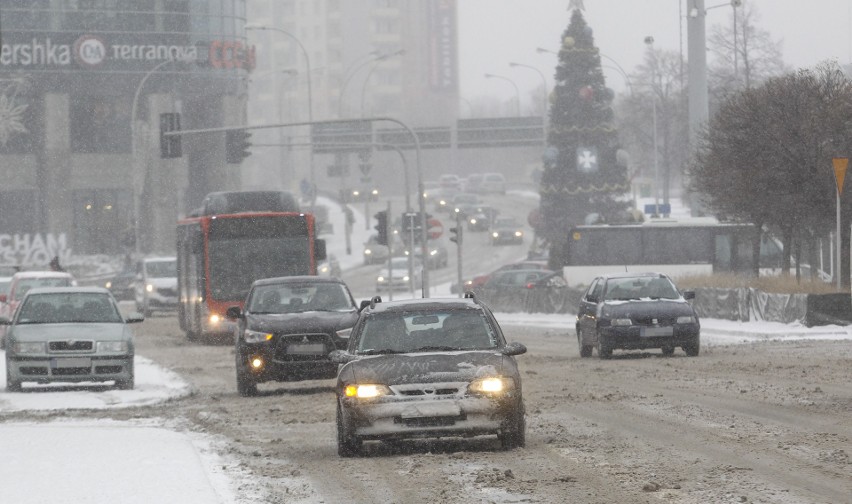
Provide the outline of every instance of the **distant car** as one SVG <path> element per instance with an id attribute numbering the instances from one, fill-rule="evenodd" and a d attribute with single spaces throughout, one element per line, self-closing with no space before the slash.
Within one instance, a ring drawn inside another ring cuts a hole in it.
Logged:
<path id="1" fill-rule="evenodd" d="M 236 321 L 235 344 L 237 390 L 241 396 L 257 395 L 257 384 L 269 381 L 288 381 L 332 378 L 336 376 L 337 364 L 328 359 L 329 351 L 346 348 L 351 330 L 358 318 L 358 309 L 346 284 L 337 278 L 323 278 L 312 276 L 293 276 L 258 280 L 252 283 L 243 312 L 237 305 L 226 310 L 228 318 Z"/>
<path id="2" fill-rule="evenodd" d="M 176 257 L 153 257 L 144 259 L 138 263 L 136 277 L 134 284 L 134 296 L 137 310 L 147 317 L 155 311 L 175 311 L 178 306 Z"/>
<path id="3" fill-rule="evenodd" d="M 536 269 L 532 270 L 510 270 L 494 272 L 482 285 L 472 288 L 473 292 L 486 303 L 494 307 L 510 306 L 524 300 L 530 290 L 546 285 L 537 283 L 541 280 L 559 274 L 549 270 Z M 524 307 L 520 304 L 519 309 Z"/>
<path id="4" fill-rule="evenodd" d="M 113 381 L 118 389 L 132 389 L 134 385 L 134 350 L 133 333 L 126 324 L 140 322 L 144 319 L 139 313 L 124 318 L 116 302 L 107 289 L 99 287 L 48 287 L 29 290 L 12 318 L 0 317 L 0 323 L 8 328 L 6 356 L 6 390 L 12 392 L 22 391 L 22 382 L 50 383 L 55 382 L 100 382 Z"/>
<path id="5" fill-rule="evenodd" d="M 21 301 L 30 289 L 38 287 L 63 287 L 76 286 L 76 282 L 70 273 L 53 271 L 22 271 L 14 274 L 6 294 L 0 293 L 0 316 L 11 320 Z M 6 328 L 0 325 L 0 348 L 5 348 L 5 338 Z"/>
<path id="6" fill-rule="evenodd" d="M 450 189 L 441 187 L 431 192 L 429 198 L 433 203 L 433 207 L 435 211 L 440 212 L 449 213 L 452 206 L 452 200 L 455 195 L 460 193 L 458 189 Z"/>
<path id="7" fill-rule="evenodd" d="M 469 231 L 476 232 L 488 231 L 499 213 L 499 211 L 491 206 L 483 205 L 477 205 L 467 214 L 467 228 Z"/>
<path id="8" fill-rule="evenodd" d="M 317 269 L 317 275 L 324 277 L 339 277 L 342 272 L 339 262 L 334 254 L 330 254 L 326 260 L 318 264 Z"/>
<path id="9" fill-rule="evenodd" d="M 415 258 L 413 272 L 413 277 L 409 276 L 408 257 L 403 256 L 401 257 L 393 257 L 390 262 L 390 269 L 386 266 L 382 268 L 377 276 L 376 286 L 376 290 L 380 292 L 388 289 L 395 290 L 408 290 L 412 283 L 415 289 L 420 288 L 422 282 L 421 275 L 422 264 L 419 260 Z"/>
<path id="10" fill-rule="evenodd" d="M 524 235 L 523 226 L 513 218 L 499 218 L 495 220 L 491 230 L 491 245 L 516 244 L 522 244 L 524 241 Z"/>
<path id="11" fill-rule="evenodd" d="M 475 194 L 467 193 L 458 193 L 453 197 L 447 210 L 452 217 L 454 215 L 460 211 L 460 207 L 464 207 L 468 208 L 472 206 L 480 205 L 481 203 L 479 196 Z"/>
<path id="12" fill-rule="evenodd" d="M 114 276 L 106 281 L 104 286 L 110 291 L 117 300 L 134 300 L 134 284 L 136 277 L 136 273 L 131 270 L 122 270 Z"/>
<path id="13" fill-rule="evenodd" d="M 495 270 L 487 274 L 473 277 L 467 285 L 467 290 L 474 289 L 482 285 L 495 273 L 510 270 L 548 270 L 548 265 L 546 261 L 518 261 L 501 266 Z"/>
<path id="14" fill-rule="evenodd" d="M 505 177 L 499 173 L 486 173 L 483 177 L 483 179 L 481 183 L 479 192 L 485 194 L 494 193 L 504 195 L 506 194 L 506 184 Z"/>
<path id="15" fill-rule="evenodd" d="M 694 291 L 686 291 L 681 294 L 668 276 L 657 273 L 620 273 L 600 276 L 593 280 L 579 302 L 577 313 L 576 330 L 581 357 L 590 357 L 595 347 L 601 359 L 610 358 L 614 349 L 637 349 L 660 348 L 664 355 L 672 355 L 676 347 L 681 347 L 688 356 L 698 356 L 700 347 L 700 324 L 698 316 L 687 300 L 694 299 Z"/>
<path id="16" fill-rule="evenodd" d="M 475 194 L 480 192 L 483 179 L 484 175 L 480 173 L 474 173 L 469 175 L 468 175 L 462 188 L 463 191 L 467 193 L 473 193 Z"/>
<path id="17" fill-rule="evenodd" d="M 439 177 L 438 182 L 441 188 L 457 191 L 461 191 L 461 180 L 459 176 L 452 174 L 444 174 Z"/>
<path id="18" fill-rule="evenodd" d="M 377 296 L 361 313 L 359 320 L 352 332 L 347 350 L 332 351 L 331 359 L 340 363 L 336 386 L 338 454 L 343 457 L 361 455 L 364 441 L 496 435 L 505 450 L 525 446 L 525 414 L 520 373 L 514 357 L 527 351 L 520 343 L 506 343 L 500 327 L 489 309 L 474 298 L 430 298 L 383 303 Z"/>
<path id="19" fill-rule="evenodd" d="M 427 266 L 430 270 L 435 269 L 439 269 L 447 266 L 449 254 L 447 247 L 440 241 L 434 240 L 427 242 L 428 256 L 424 262 L 423 257 L 423 248 L 417 244 L 414 247 L 414 257 Z M 404 255 L 408 256 L 410 252 L 409 250 L 405 250 Z"/>

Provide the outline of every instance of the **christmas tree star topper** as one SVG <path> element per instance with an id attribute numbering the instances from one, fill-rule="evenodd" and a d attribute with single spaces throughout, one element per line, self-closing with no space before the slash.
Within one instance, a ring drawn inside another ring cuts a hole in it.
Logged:
<path id="1" fill-rule="evenodd" d="M 577 9 L 582 10 L 580 11 L 584 10 L 583 0 L 570 0 L 569 5 L 567 10 L 570 11 Z"/>

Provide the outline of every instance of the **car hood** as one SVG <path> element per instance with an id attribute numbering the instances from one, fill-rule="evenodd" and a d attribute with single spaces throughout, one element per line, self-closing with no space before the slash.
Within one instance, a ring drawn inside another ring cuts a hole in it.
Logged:
<path id="1" fill-rule="evenodd" d="M 309 331 L 327 333 L 353 327 L 358 319 L 358 312 L 354 310 L 347 312 L 310 311 L 288 314 L 246 314 L 246 327 L 251 330 L 266 332 L 283 332 L 288 333 Z"/>
<path id="2" fill-rule="evenodd" d="M 158 288 L 177 288 L 177 278 L 169 277 L 159 277 L 157 278 L 148 278 L 147 283 L 152 285 Z"/>
<path id="3" fill-rule="evenodd" d="M 18 341 L 78 340 L 97 340 L 101 341 L 131 339 L 131 332 L 124 323 L 60 323 L 58 324 L 19 324 L 14 326 L 14 339 Z"/>
<path id="4" fill-rule="evenodd" d="M 411 354 L 401 354 L 370 356 L 348 363 L 340 372 L 341 377 L 348 373 L 358 383 L 378 383 L 388 385 L 411 383 L 425 383 L 471 381 L 475 378 L 507 374 L 514 376 L 516 372 L 516 366 L 505 363 L 508 359 L 500 353 L 493 351 L 484 351 L 434 352 Z"/>
<path id="5" fill-rule="evenodd" d="M 685 315 L 694 315 L 694 311 L 691 305 L 685 300 L 655 300 L 648 299 L 644 300 L 618 301 L 605 303 L 602 309 L 602 316 L 637 318 L 655 316 L 660 317 L 671 316 L 675 317 Z"/>

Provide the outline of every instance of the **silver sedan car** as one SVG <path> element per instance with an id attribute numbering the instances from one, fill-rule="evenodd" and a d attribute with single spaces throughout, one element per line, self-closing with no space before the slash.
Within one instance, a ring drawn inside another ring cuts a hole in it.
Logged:
<path id="1" fill-rule="evenodd" d="M 0 317 L 0 324 L 7 326 L 6 371 L 6 389 L 10 392 L 21 391 L 23 382 L 49 383 L 58 382 L 114 382 L 117 389 L 132 389 L 134 385 L 134 345 L 133 334 L 128 324 L 142 321 L 143 317 L 137 313 L 123 317 L 114 298 L 107 289 L 95 287 L 32 288 L 23 299 L 12 319 Z"/>

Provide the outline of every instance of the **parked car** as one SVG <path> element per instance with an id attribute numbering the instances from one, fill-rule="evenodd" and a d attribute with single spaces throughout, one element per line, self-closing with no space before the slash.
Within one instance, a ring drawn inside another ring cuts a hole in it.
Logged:
<path id="1" fill-rule="evenodd" d="M 474 298 L 419 299 L 384 303 L 377 296 L 362 311 L 346 349 L 332 352 L 331 359 L 340 363 L 335 390 L 337 407 L 336 421 L 338 454 L 345 457 L 361 454 L 364 440 L 397 440 L 420 437 L 434 438 L 496 435 L 505 449 L 525 446 L 525 415 L 520 373 L 514 357 L 527 351 L 520 343 L 506 343 L 500 327 L 489 309 Z"/>
<path id="2" fill-rule="evenodd" d="M 695 297 L 693 290 L 680 293 L 669 277 L 659 273 L 620 273 L 600 276 L 593 280 L 579 302 L 577 313 L 576 330 L 581 357 L 590 357 L 595 347 L 601 359 L 610 358 L 614 349 L 637 349 L 660 348 L 664 355 L 672 355 L 676 347 L 681 347 L 688 356 L 698 356 L 700 346 L 700 324 L 698 316 L 688 300 Z"/>
<path id="3" fill-rule="evenodd" d="M 524 307 L 525 298 L 529 295 L 529 291 L 546 285 L 545 283 L 539 284 L 538 282 L 545 278 L 562 275 L 553 271 L 544 269 L 523 269 L 521 270 L 508 270 L 495 272 L 481 285 L 471 288 L 476 295 L 493 308 L 501 310 L 505 307 L 516 307 L 520 309 Z M 567 286 L 566 282 L 563 287 Z"/>
<path id="4" fill-rule="evenodd" d="M 540 269 L 544 270 L 548 269 L 548 265 L 546 261 L 530 260 L 525 260 L 506 264 L 489 273 L 482 275 L 478 275 L 469 280 L 465 281 L 464 286 L 464 291 L 473 291 L 482 285 L 494 274 L 501 271 L 531 269 Z M 458 293 L 457 285 L 454 285 L 455 289 L 451 285 L 451 293 Z"/>
<path id="5" fill-rule="evenodd" d="M 136 273 L 131 270 L 124 270 L 119 272 L 114 276 L 106 281 L 104 286 L 111 292 L 116 299 L 120 301 L 125 300 L 134 300 L 134 284 L 136 277 Z"/>
<path id="6" fill-rule="evenodd" d="M 481 183 L 479 192 L 485 194 L 492 194 L 494 193 L 504 195 L 506 194 L 506 182 L 504 176 L 499 173 L 486 173 L 483 177 L 483 179 Z"/>
<path id="7" fill-rule="evenodd" d="M 56 382 L 100 382 L 113 381 L 118 389 L 132 389 L 134 385 L 134 349 L 133 334 L 127 324 L 140 322 L 144 319 L 138 312 L 124 319 L 115 300 L 107 289 L 99 287 L 48 287 L 30 289 L 21 301 L 20 306 L 11 319 L 5 316 L 0 317 L 0 325 L 7 327 L 6 371 L 6 389 L 10 392 L 21 391 L 23 382 L 51 383 Z"/>
<path id="8" fill-rule="evenodd" d="M 228 308 L 226 317 L 238 323 L 235 332 L 236 377 L 238 393 L 243 396 L 257 395 L 257 384 L 269 381 L 287 381 L 335 378 L 338 365 L 328 359 L 328 355 L 332 350 L 346 348 L 349 334 L 358 318 L 358 310 L 347 285 L 341 279 L 310 276 L 294 276 L 255 280 L 247 296 L 244 311 L 237 306 Z"/>
<path id="9" fill-rule="evenodd" d="M 30 289 L 38 287 L 60 287 L 75 286 L 76 282 L 71 274 L 66 272 L 46 271 L 21 271 L 13 275 L 6 294 L 0 293 L 0 316 L 11 320 L 20 303 Z M 5 348 L 6 327 L 0 326 L 0 348 Z"/>
<path id="10" fill-rule="evenodd" d="M 491 245 L 516 244 L 522 244 L 524 240 L 524 235 L 523 226 L 514 218 L 501 218 L 495 220 L 491 230 Z"/>
<path id="11" fill-rule="evenodd" d="M 422 264 L 416 257 L 414 261 L 413 278 L 409 274 L 408 264 L 409 258 L 405 256 L 391 258 L 389 270 L 387 265 L 382 268 L 377 276 L 376 286 L 376 290 L 380 292 L 388 289 L 397 290 L 408 290 L 413 281 L 414 289 L 420 288 L 422 281 L 421 268 L 422 270 Z"/>
<path id="12" fill-rule="evenodd" d="M 146 316 L 150 316 L 154 311 L 173 311 L 177 309 L 178 303 L 176 257 L 153 257 L 144 259 L 138 263 L 136 277 L 134 284 L 134 296 L 137 310 Z"/>

